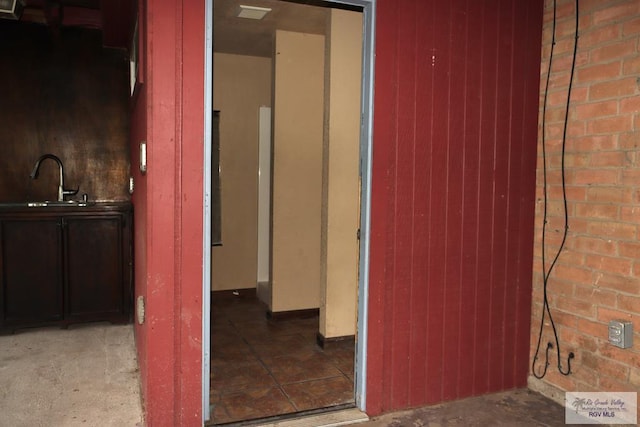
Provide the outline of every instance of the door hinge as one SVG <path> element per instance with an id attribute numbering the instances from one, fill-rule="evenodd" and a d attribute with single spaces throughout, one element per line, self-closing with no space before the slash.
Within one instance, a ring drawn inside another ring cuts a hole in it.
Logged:
<path id="1" fill-rule="evenodd" d="M 357 233 L 357 239 L 360 240 L 361 236 L 361 232 L 360 228 L 358 228 Z"/>

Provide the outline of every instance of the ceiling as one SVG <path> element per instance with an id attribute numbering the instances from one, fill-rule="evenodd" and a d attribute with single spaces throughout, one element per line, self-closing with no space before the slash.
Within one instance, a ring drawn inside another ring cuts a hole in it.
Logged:
<path id="1" fill-rule="evenodd" d="M 213 0 L 214 15 L 213 20 L 213 43 L 215 52 L 267 57 L 272 57 L 274 34 L 276 29 L 315 34 L 325 34 L 330 8 L 338 6 L 325 1 L 315 0 Z M 101 30 L 103 35 L 103 45 L 107 47 L 128 48 L 136 14 L 137 0 L 23 0 L 24 8 L 20 21 L 48 25 L 55 35 L 63 27 L 81 27 Z M 262 20 L 256 20 L 237 17 L 241 5 L 265 7 L 272 9 Z M 360 10 L 353 7 L 339 6 L 354 10 Z"/>
<path id="2" fill-rule="evenodd" d="M 329 12 L 329 3 L 324 1 L 291 1 L 269 0 L 214 0 L 213 39 L 214 51 L 217 52 L 266 57 L 273 57 L 273 43 L 275 29 L 316 34 L 325 34 Z M 255 20 L 237 17 L 241 5 L 265 7 L 273 9 L 261 20 Z"/>
<path id="3" fill-rule="evenodd" d="M 102 30 L 104 47 L 128 48 L 135 17 L 137 0 L 23 0 L 24 6 L 20 20 L 22 22 L 42 24 L 48 25 L 53 34 L 57 34 L 61 27 L 78 27 Z"/>

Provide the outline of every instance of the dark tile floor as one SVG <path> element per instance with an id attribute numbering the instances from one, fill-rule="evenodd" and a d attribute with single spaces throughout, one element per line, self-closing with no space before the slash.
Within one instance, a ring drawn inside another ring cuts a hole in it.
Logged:
<path id="1" fill-rule="evenodd" d="M 316 344 L 316 334 L 318 330 L 318 317 L 275 321 L 266 319 L 266 307 L 253 295 L 216 295 L 212 299 L 211 343 L 212 349 L 211 372 L 211 424 L 220 424 L 267 417 L 347 404 L 354 402 L 353 380 L 354 366 L 354 342 L 331 343 L 325 351 Z"/>

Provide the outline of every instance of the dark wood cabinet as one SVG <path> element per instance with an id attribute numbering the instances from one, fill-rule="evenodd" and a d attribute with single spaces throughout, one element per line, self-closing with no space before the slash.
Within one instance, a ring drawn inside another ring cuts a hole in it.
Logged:
<path id="1" fill-rule="evenodd" d="M 35 320 L 44 322 L 63 320 L 62 249 L 59 218 L 50 218 L 34 219 L 18 217 L 0 221 L 1 255 L 0 259 L 2 274 L 2 325 L 10 327 L 31 323 Z"/>
<path id="2" fill-rule="evenodd" d="M 131 238 L 132 213 L 130 203 L 104 206 L 84 207 L 76 209 L 60 208 L 0 209 L 0 331 L 5 333 L 24 327 L 58 324 L 64 326 L 72 323 L 104 320 L 114 322 L 127 322 L 131 320 L 132 282 L 132 261 Z"/>

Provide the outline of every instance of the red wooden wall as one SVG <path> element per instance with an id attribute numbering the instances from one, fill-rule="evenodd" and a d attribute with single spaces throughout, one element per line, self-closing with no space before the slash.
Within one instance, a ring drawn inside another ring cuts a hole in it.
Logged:
<path id="1" fill-rule="evenodd" d="M 202 221 L 204 114 L 204 3 L 181 0 L 148 0 L 140 3 L 140 83 L 132 100 L 131 149 L 131 169 L 136 186 L 133 196 L 135 224 L 135 296 L 144 298 L 146 304 L 145 321 L 141 325 L 136 322 L 136 338 L 145 412 L 146 426 L 202 426 L 201 374 L 202 370 Z M 147 141 L 147 171 L 143 175 L 139 169 L 139 142 Z"/>
<path id="2" fill-rule="evenodd" d="M 371 414 L 524 386 L 528 373 L 532 258 L 542 1 L 490 0 L 378 0 L 377 9 L 374 131 L 367 388 L 367 412 Z"/>

